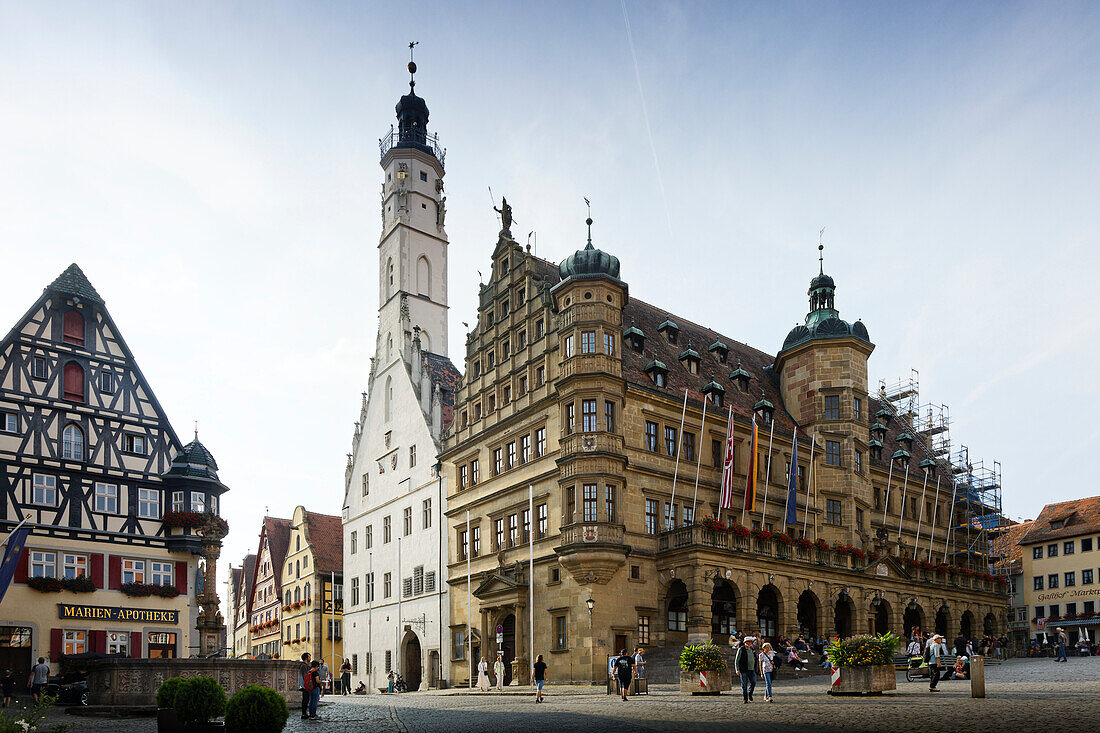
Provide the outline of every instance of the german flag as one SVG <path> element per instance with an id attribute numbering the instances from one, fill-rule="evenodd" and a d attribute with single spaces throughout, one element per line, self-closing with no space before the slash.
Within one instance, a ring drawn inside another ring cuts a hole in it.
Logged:
<path id="1" fill-rule="evenodd" d="M 747 481 L 745 495 L 744 511 L 751 512 L 755 511 L 756 487 L 756 480 L 758 457 L 758 427 L 754 415 L 752 423 L 752 432 L 748 464 L 747 469 Z"/>

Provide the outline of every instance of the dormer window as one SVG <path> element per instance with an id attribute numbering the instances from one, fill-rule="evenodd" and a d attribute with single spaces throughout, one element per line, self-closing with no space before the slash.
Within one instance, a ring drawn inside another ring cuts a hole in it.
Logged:
<path id="1" fill-rule="evenodd" d="M 753 407 L 758 419 L 765 424 L 769 424 L 772 420 L 774 412 L 774 405 L 768 400 L 762 391 L 760 400 Z"/>
<path id="2" fill-rule="evenodd" d="M 889 425 L 892 414 L 890 411 L 885 408 L 882 408 L 875 414 L 875 418 L 879 421 L 884 425 L 888 426 Z"/>
<path id="3" fill-rule="evenodd" d="M 708 384 L 703 387 L 702 391 L 708 404 L 717 407 L 722 407 L 724 402 L 724 394 L 725 390 L 722 386 L 712 379 Z"/>
<path id="4" fill-rule="evenodd" d="M 642 353 L 645 343 L 645 335 L 643 331 L 632 324 L 631 327 L 623 332 L 623 336 L 629 346 L 637 353 Z"/>
<path id="5" fill-rule="evenodd" d="M 690 345 L 679 355 L 679 361 L 691 374 L 699 374 L 700 356 Z"/>
<path id="6" fill-rule="evenodd" d="M 643 369 L 656 386 L 664 388 L 667 384 L 668 369 L 666 365 L 655 358 Z"/>
<path id="7" fill-rule="evenodd" d="M 876 440 L 881 441 L 883 438 L 886 431 L 886 426 L 880 422 L 876 422 L 870 429 L 871 434 Z"/>
<path id="8" fill-rule="evenodd" d="M 741 392 L 748 392 L 751 377 L 748 372 L 743 369 L 740 360 L 737 365 L 737 369 L 732 372 L 729 376 L 730 380 L 736 384 Z"/>
<path id="9" fill-rule="evenodd" d="M 720 363 L 724 364 L 727 362 L 729 350 L 727 346 L 719 339 L 708 347 L 708 350 L 716 355 Z"/>
<path id="10" fill-rule="evenodd" d="M 680 329 L 675 322 L 668 318 L 658 327 L 658 332 L 665 336 L 670 343 L 676 344 Z"/>
<path id="11" fill-rule="evenodd" d="M 1062 528 L 1066 525 L 1064 520 L 1056 520 L 1051 522 L 1051 530 L 1057 530 Z"/>
<path id="12" fill-rule="evenodd" d="M 910 451 L 912 447 L 913 438 L 908 432 L 904 432 L 896 438 L 899 445 L 906 451 Z"/>
<path id="13" fill-rule="evenodd" d="M 881 441 L 873 438 L 868 444 L 869 446 L 872 459 L 877 460 L 881 460 L 883 447 Z"/>

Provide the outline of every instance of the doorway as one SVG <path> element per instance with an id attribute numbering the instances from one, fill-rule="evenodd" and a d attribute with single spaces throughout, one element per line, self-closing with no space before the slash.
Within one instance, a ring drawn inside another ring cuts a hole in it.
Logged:
<path id="1" fill-rule="evenodd" d="M 14 678 L 19 681 L 28 679 L 31 667 L 31 657 L 32 629 L 27 627 L 13 627 L 5 626 L 0 628 L 0 669 L 8 669 L 12 670 Z"/>
<path id="2" fill-rule="evenodd" d="M 612 652 L 617 655 L 622 650 L 627 650 L 628 652 L 632 651 L 627 649 L 627 634 L 615 634 L 615 644 Z"/>
<path id="3" fill-rule="evenodd" d="M 174 658 L 177 656 L 176 649 L 176 634 L 171 632 L 148 633 L 148 658 Z"/>
<path id="4" fill-rule="evenodd" d="M 501 646 L 501 651 L 503 652 L 504 672 L 504 685 L 509 685 L 511 681 L 512 663 L 515 657 L 515 625 L 516 623 L 514 614 L 509 614 L 504 619 L 501 625 L 503 626 L 503 642 Z"/>
<path id="5" fill-rule="evenodd" d="M 797 608 L 797 618 L 799 626 L 799 633 L 804 636 L 807 640 L 816 638 L 817 634 L 817 619 L 818 615 L 817 606 L 817 600 L 813 593 L 807 590 L 802 593 L 799 598 Z"/>
<path id="6" fill-rule="evenodd" d="M 841 639 L 845 639 L 851 637 L 853 633 L 853 627 L 854 605 L 849 597 L 846 594 L 837 600 L 834 611 L 835 615 L 834 625 L 836 636 Z"/>
<path id="7" fill-rule="evenodd" d="M 779 616 L 779 606 L 778 596 L 773 585 L 767 585 L 762 588 L 758 595 L 757 606 L 758 630 L 763 639 L 774 639 L 777 635 L 777 624 Z"/>
<path id="8" fill-rule="evenodd" d="M 422 677 L 422 666 L 421 645 L 415 634 L 409 633 L 405 646 L 403 665 L 405 681 L 409 692 L 420 689 Z"/>

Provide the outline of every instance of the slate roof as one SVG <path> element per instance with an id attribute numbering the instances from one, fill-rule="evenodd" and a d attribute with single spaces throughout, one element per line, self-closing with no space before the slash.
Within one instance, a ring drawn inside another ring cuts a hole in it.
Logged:
<path id="1" fill-rule="evenodd" d="M 267 534 L 276 587 L 281 590 L 281 567 L 285 559 L 289 543 L 292 520 L 265 516 L 263 522 L 264 529 Z"/>
<path id="2" fill-rule="evenodd" d="M 422 369 L 426 370 L 433 385 L 438 383 L 442 391 L 442 427 L 445 432 L 453 422 L 454 416 L 455 393 L 462 378 L 461 374 L 448 357 L 428 352 L 422 352 L 421 359 Z"/>
<path id="3" fill-rule="evenodd" d="M 992 541 L 991 555 L 995 560 L 995 567 L 1011 572 L 1022 570 L 1022 549 L 1018 543 L 1030 529 L 1033 522 L 1029 520 L 1024 522 L 1009 525 L 1006 530 L 995 535 Z"/>
<path id="4" fill-rule="evenodd" d="M 1100 496 L 1096 496 L 1046 505 L 1033 522 L 1029 530 L 1019 541 L 1019 545 L 1028 545 L 1053 540 L 1078 536 L 1093 533 L 1100 533 Z M 1051 526 L 1055 522 L 1064 522 L 1057 530 Z"/>
<path id="5" fill-rule="evenodd" d="M 72 263 L 45 289 L 79 297 L 85 300 L 103 305 L 104 301 L 88 280 L 81 269 L 76 263 Z"/>
<path id="6" fill-rule="evenodd" d="M 343 543 L 342 521 L 340 517 L 304 511 L 304 519 L 307 526 L 308 539 L 313 549 L 315 568 L 318 572 L 324 573 L 333 572 L 342 573 Z"/>

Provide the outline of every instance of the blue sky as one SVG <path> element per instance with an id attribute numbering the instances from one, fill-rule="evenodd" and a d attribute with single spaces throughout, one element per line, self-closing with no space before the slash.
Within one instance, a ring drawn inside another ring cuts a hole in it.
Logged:
<path id="1" fill-rule="evenodd" d="M 803 314 L 821 226 L 842 317 L 864 320 L 877 347 L 870 364 L 872 385 L 919 371 L 923 400 L 951 405 L 954 440 L 982 459 L 1003 461 L 1006 513 L 1030 518 L 1048 501 L 1098 493 L 1089 474 L 1100 412 L 1097 225 L 1100 148 L 1100 6 L 1093 3 L 626 3 L 635 51 L 632 55 L 622 3 L 465 3 L 0 3 L 0 257 L 4 275 L 0 319 L 10 325 L 69 262 L 78 261 L 103 296 L 178 431 L 186 437 L 195 418 L 232 491 L 224 506 L 234 530 L 223 557 L 236 558 L 254 546 L 263 509 L 287 517 L 298 502 L 335 514 L 375 329 L 379 170 L 377 141 L 393 120 L 393 106 L 406 89 L 407 41 L 417 39 L 418 86 L 447 152 L 451 341 L 460 345 L 498 229 L 487 187 L 513 204 L 518 236 L 537 230 L 538 255 L 558 261 L 583 244 L 584 196 L 592 200 L 596 244 L 620 257 L 631 294 L 772 353 Z"/>

